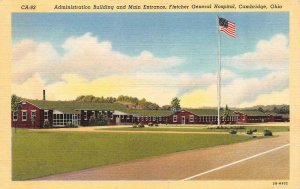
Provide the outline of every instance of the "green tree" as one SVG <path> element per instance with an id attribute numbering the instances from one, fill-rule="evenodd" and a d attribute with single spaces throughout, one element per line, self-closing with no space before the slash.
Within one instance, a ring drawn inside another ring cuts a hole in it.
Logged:
<path id="1" fill-rule="evenodd" d="M 175 112 L 180 110 L 181 108 L 180 104 L 180 100 L 176 97 L 174 97 L 171 102 L 171 110 Z"/>
<path id="2" fill-rule="evenodd" d="M 160 108 L 163 110 L 170 110 L 171 108 L 171 106 L 169 105 L 164 105 Z"/>
<path id="3" fill-rule="evenodd" d="M 82 102 L 85 96 L 83 95 L 78 96 L 75 100 L 75 101 Z"/>
<path id="4" fill-rule="evenodd" d="M 263 108 L 261 106 L 260 108 L 259 106 L 258 111 L 263 112 L 264 112 Z"/>
<path id="5" fill-rule="evenodd" d="M 224 119 L 225 123 L 226 123 L 227 118 L 228 120 L 230 109 L 228 107 L 227 103 L 224 111 L 223 110 L 223 115 L 222 115 Z"/>
<path id="6" fill-rule="evenodd" d="M 11 96 L 11 110 L 13 115 L 15 111 L 16 112 L 17 112 L 21 110 L 21 105 L 20 103 L 22 99 L 14 94 Z M 16 131 L 17 126 L 16 124 L 18 123 L 12 123 L 15 125 L 13 125 L 15 128 L 15 133 Z"/>

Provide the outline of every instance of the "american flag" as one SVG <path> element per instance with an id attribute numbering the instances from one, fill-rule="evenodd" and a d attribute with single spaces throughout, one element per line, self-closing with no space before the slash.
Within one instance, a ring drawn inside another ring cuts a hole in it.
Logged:
<path id="1" fill-rule="evenodd" d="M 235 39 L 236 35 L 236 27 L 235 23 L 229 21 L 223 18 L 219 17 L 219 29 L 220 31 L 225 33 L 231 37 L 234 37 Z"/>

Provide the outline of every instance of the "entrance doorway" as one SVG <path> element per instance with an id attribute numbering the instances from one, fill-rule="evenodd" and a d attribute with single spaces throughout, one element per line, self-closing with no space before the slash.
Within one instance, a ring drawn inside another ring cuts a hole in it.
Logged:
<path id="1" fill-rule="evenodd" d="M 120 125 L 121 121 L 120 115 L 116 116 L 116 125 Z"/>
<path id="2" fill-rule="evenodd" d="M 181 118 L 182 120 L 181 119 L 181 124 L 185 124 L 185 116 L 181 116 L 183 117 Z"/>

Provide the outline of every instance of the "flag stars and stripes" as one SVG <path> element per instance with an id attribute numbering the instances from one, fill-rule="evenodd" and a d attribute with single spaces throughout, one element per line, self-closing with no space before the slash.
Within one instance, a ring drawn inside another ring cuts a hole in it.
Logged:
<path id="1" fill-rule="evenodd" d="M 236 27 L 235 23 L 229 21 L 223 18 L 219 17 L 219 31 L 226 33 L 228 36 L 233 37 L 235 38 L 236 36 Z"/>

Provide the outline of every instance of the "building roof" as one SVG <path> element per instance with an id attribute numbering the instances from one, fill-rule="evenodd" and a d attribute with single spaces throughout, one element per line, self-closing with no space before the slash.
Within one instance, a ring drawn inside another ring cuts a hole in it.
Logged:
<path id="1" fill-rule="evenodd" d="M 75 113 L 79 113 L 79 110 L 106 110 L 110 111 L 117 110 L 122 111 L 127 109 L 125 105 L 114 103 L 87 103 L 71 101 L 53 101 L 35 100 L 28 100 L 26 101 L 40 108 L 41 109 L 46 109 L 57 110 L 64 113 L 70 113 L 74 114 Z"/>
<path id="2" fill-rule="evenodd" d="M 90 103 L 86 102 L 66 101 L 59 101 L 29 100 L 26 101 L 30 103 L 40 108 L 40 109 L 44 109 L 57 110 L 64 113 L 68 113 L 72 114 L 79 113 L 80 110 L 100 110 L 113 111 L 115 110 L 129 114 L 140 116 L 169 116 L 173 114 L 173 112 L 169 110 L 152 110 L 132 109 L 128 109 L 125 105 L 117 103 Z M 199 116 L 217 116 L 218 114 L 217 109 L 182 109 L 192 113 Z M 238 116 L 233 112 L 239 112 L 246 115 L 251 116 L 264 116 L 268 115 L 260 111 L 252 110 L 239 110 L 235 111 L 229 110 L 229 116 Z M 222 116 L 224 111 L 222 109 L 219 114 Z"/>
<path id="3" fill-rule="evenodd" d="M 200 116 L 202 115 L 205 116 L 217 116 L 218 114 L 218 113 L 217 109 L 184 109 L 187 111 Z M 231 110 L 229 110 L 229 116 L 238 116 Z M 220 116 L 222 116 L 224 112 L 222 109 L 220 112 Z"/>
<path id="4" fill-rule="evenodd" d="M 271 113 L 267 113 L 268 115 L 277 116 L 281 116 L 283 118 L 289 118 L 289 114 L 280 114 L 272 112 Z"/>
<path id="5" fill-rule="evenodd" d="M 248 116 L 265 116 L 268 115 L 263 112 L 256 110 L 238 110 L 235 112 L 239 112 Z"/>
<path id="6" fill-rule="evenodd" d="M 165 116 L 169 116 L 173 114 L 173 112 L 169 110 L 148 110 L 132 109 L 128 109 L 126 112 L 129 114 L 137 115 L 142 116 L 159 116 L 163 117 Z"/>
<path id="7" fill-rule="evenodd" d="M 130 114 L 142 116 L 167 116 L 172 115 L 172 112 L 168 110 L 150 110 L 130 109 L 128 108 L 124 105 L 117 103 L 93 103 L 70 101 L 54 101 L 34 100 L 28 100 L 26 101 L 40 108 L 41 109 L 46 109 L 57 110 L 64 113 L 68 113 L 72 114 L 79 113 L 80 110 L 101 110 L 114 111 L 114 110 Z"/>

